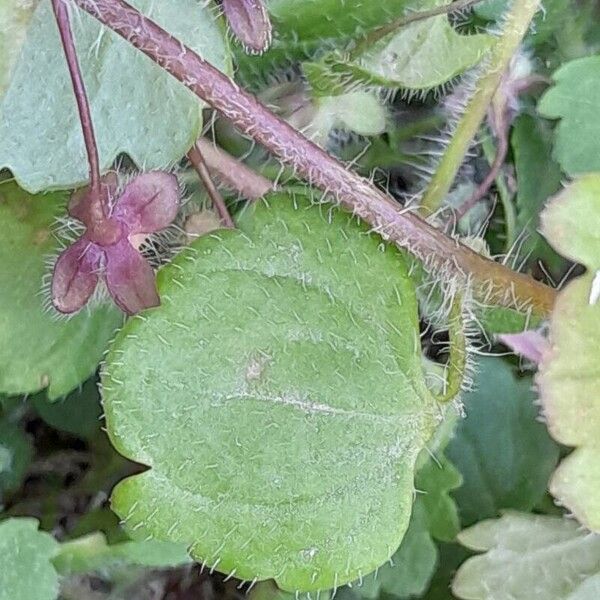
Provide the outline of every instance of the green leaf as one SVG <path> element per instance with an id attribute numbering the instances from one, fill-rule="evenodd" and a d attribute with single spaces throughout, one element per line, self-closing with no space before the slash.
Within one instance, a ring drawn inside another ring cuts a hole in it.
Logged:
<path id="1" fill-rule="evenodd" d="M 82 388 L 71 393 L 65 398 L 49 403 L 46 395 L 42 393 L 37 395 L 32 399 L 32 403 L 39 416 L 49 425 L 54 428 L 84 438 L 91 437 L 100 431 L 102 410 L 100 403 L 100 397 L 95 377 L 83 384 Z"/>
<path id="2" fill-rule="evenodd" d="M 362 81 L 392 88 L 429 89 L 439 86 L 478 63 L 483 57 L 493 42 L 493 37 L 487 34 L 461 35 L 451 26 L 446 16 L 442 15 L 410 24 L 369 46 L 349 68 L 355 77 Z M 446 0 L 428 0 L 421 3 L 419 9 L 424 10 L 444 4 Z"/>
<path id="3" fill-rule="evenodd" d="M 571 61 L 559 68 L 553 75 L 554 85 L 541 98 L 538 107 L 540 114 L 549 118 L 561 119 L 556 129 L 554 156 L 568 174 L 573 175 L 600 170 L 600 129 L 598 118 L 600 111 L 600 56 L 592 56 Z"/>
<path id="4" fill-rule="evenodd" d="M 3 233 L 0 239 L 0 303 L 2 307 L 0 314 L 0 392 L 10 395 L 33 393 L 47 388 L 49 398 L 53 400 L 66 394 L 88 378 L 94 372 L 111 337 L 122 320 L 121 314 L 111 306 L 106 305 L 86 310 L 69 320 L 58 320 L 45 309 L 42 295 L 43 279 L 47 272 L 46 257 L 58 252 L 58 242 L 50 231 L 56 219 L 64 214 L 66 197 L 62 194 L 31 196 L 12 183 L 3 183 L 0 187 L 0 228 Z"/>
<path id="5" fill-rule="evenodd" d="M 155 568 L 165 568 L 181 566 L 191 562 L 185 546 L 180 544 L 155 540 L 123 542 L 109 546 L 103 533 L 96 532 L 81 538 L 61 544 L 58 554 L 53 558 L 53 563 L 58 572 L 63 576 L 98 571 L 104 572 L 113 568 L 128 566 Z"/>
<path id="6" fill-rule="evenodd" d="M 587 266 L 590 272 L 571 282 L 560 292 L 552 313 L 549 339 L 551 348 L 545 354 L 540 365 L 538 380 L 540 395 L 551 434 L 557 440 L 577 449 L 562 462 L 551 480 L 550 491 L 563 504 L 586 526 L 595 531 L 600 531 L 600 404 L 598 400 L 600 377 L 598 372 L 600 324 L 600 304 L 591 299 L 595 274 L 600 267 L 600 244 L 598 238 L 598 228 L 600 224 L 600 174 L 590 174 L 573 183 L 551 201 L 542 216 L 543 233 L 554 247 L 564 255 Z"/>
<path id="7" fill-rule="evenodd" d="M 19 56 L 30 20 L 38 0 L 33 0 L 26 2 L 11 0 L 0 0 L 0 22 L 2 26 L 0 30 L 0 99 L 8 86 L 11 78 L 13 67 Z"/>
<path id="8" fill-rule="evenodd" d="M 433 432 L 437 410 L 423 380 L 415 292 L 403 255 L 346 214 L 330 206 L 312 207 L 306 198 L 280 194 L 250 210 L 241 222 L 242 231 L 220 231 L 199 239 L 158 275 L 162 305 L 128 321 L 108 355 L 103 393 L 109 433 L 119 452 L 151 468 L 117 485 L 112 505 L 131 531 L 191 544 L 194 558 L 244 579 L 274 579 L 285 591 L 326 589 L 351 581 L 383 564 L 399 545 L 410 520 L 415 459 Z"/>
<path id="9" fill-rule="evenodd" d="M 137 165 L 146 169 L 169 168 L 185 154 L 199 134 L 202 124 L 200 103 L 193 94 L 126 41 L 104 27 L 89 15 L 73 7 L 73 25 L 80 62 L 90 101 L 102 169 L 106 170 L 121 153 L 127 153 Z M 7 91 L 0 103 L 0 167 L 9 167 L 22 187 L 30 191 L 75 187 L 87 181 L 88 168 L 81 130 L 70 80 L 50 2 L 41 2 L 31 21 L 27 37 Z M 229 61 L 221 27 L 215 20 L 214 12 L 207 4 L 193 0 L 173 0 L 166 2 L 135 0 L 133 4 L 221 70 L 230 70 Z"/>
<path id="10" fill-rule="evenodd" d="M 0 523 L 0 600 L 54 600 L 58 595 L 58 576 L 52 565 L 51 560 L 56 553 L 59 545 L 49 534 L 38 531 L 38 520 L 27 518 L 7 519 Z"/>
<path id="11" fill-rule="evenodd" d="M 18 425 L 11 423 L 8 419 L 4 418 L 0 415 L 0 504 L 5 493 L 17 489 L 21 483 L 33 456 L 33 448 L 30 439 Z"/>
<path id="12" fill-rule="evenodd" d="M 353 38 L 370 28 L 381 25 L 400 16 L 407 7 L 414 4 L 414 0 L 388 0 L 384 3 L 366 2 L 362 0 L 267 0 L 266 4 L 273 21 L 276 37 L 288 41 L 299 40 L 304 43 L 315 40 L 319 42 L 333 38 Z"/>
<path id="13" fill-rule="evenodd" d="M 383 593 L 399 599 L 422 594 L 427 588 L 436 568 L 438 553 L 429 531 L 427 515 L 422 503 L 417 500 L 412 513 L 408 529 L 399 548 L 392 557 L 390 562 L 385 564 L 375 572 L 364 578 L 362 584 L 355 588 L 358 594 L 363 598 L 369 600 L 376 600 Z"/>
<path id="14" fill-rule="evenodd" d="M 558 447 L 550 438 L 543 424 L 539 422 L 531 378 L 527 377 L 516 379 L 510 366 L 498 358 L 481 358 L 476 365 L 477 373 L 474 384 L 474 391 L 466 393 L 463 399 L 466 417 L 458 424 L 455 437 L 450 443 L 446 451 L 448 457 L 463 475 L 463 485 L 454 492 L 463 524 L 468 525 L 483 518 L 496 516 L 501 509 L 511 508 L 530 511 L 544 495 L 549 477 L 558 460 Z"/>
<path id="15" fill-rule="evenodd" d="M 485 554 L 468 559 L 460 568 L 455 578 L 452 590 L 457 597 L 469 600 L 596 600 L 600 570 L 600 536 L 585 532 L 575 521 L 560 517 L 542 516 L 509 512 L 499 519 L 484 521 L 462 532 L 458 537 L 464 545 Z"/>
<path id="16" fill-rule="evenodd" d="M 559 190 L 562 176 L 560 167 L 551 157 L 552 141 L 551 131 L 544 122 L 529 115 L 522 115 L 514 122 L 511 141 L 517 178 L 517 235 L 527 235 L 519 248 L 519 253 L 531 262 L 541 259 L 557 272 L 562 266 L 562 262 L 538 232 L 539 224 L 539 215 L 547 199 Z"/>

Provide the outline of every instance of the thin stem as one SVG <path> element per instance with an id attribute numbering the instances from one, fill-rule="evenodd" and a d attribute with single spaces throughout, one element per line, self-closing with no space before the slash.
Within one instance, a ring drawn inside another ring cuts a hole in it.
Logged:
<path id="1" fill-rule="evenodd" d="M 52 5 L 67 63 L 77 106 L 89 164 L 90 190 L 94 201 L 91 206 L 101 221 L 106 215 L 106 209 L 101 200 L 101 184 L 98 152 L 93 125 L 90 107 L 76 51 L 66 0 L 52 0 Z"/>
<path id="2" fill-rule="evenodd" d="M 404 16 L 369 31 L 350 52 L 351 57 L 356 57 L 379 40 L 396 31 L 411 24 L 437 16 L 448 14 L 465 10 L 483 0 L 456 0 L 455 2 L 451 2 L 428 10 L 415 12 Z"/>
<path id="3" fill-rule="evenodd" d="M 446 375 L 445 388 L 441 394 L 436 394 L 435 397 L 440 404 L 454 400 L 461 390 L 466 377 L 467 365 L 467 348 L 466 321 L 464 313 L 463 298 L 462 293 L 456 293 L 453 299 L 450 311 L 448 327 L 450 355 L 446 369 Z"/>
<path id="4" fill-rule="evenodd" d="M 250 200 L 256 200 L 274 189 L 274 183 L 260 174 L 255 172 L 242 162 L 238 160 L 205 138 L 198 138 L 196 146 L 201 153 L 210 172 L 225 186 L 238 192 L 242 196 Z"/>
<path id="5" fill-rule="evenodd" d="M 234 222 L 227 208 L 225 201 L 216 187 L 213 182 L 206 163 L 198 144 L 196 143 L 188 153 L 188 158 L 200 177 L 207 192 L 210 197 L 223 225 L 228 228 L 235 228 Z"/>
<path id="6" fill-rule="evenodd" d="M 291 166 L 311 184 L 321 188 L 327 196 L 334 196 L 342 206 L 370 224 L 373 230 L 386 239 L 407 250 L 424 263 L 429 270 L 467 285 L 473 284 L 473 292 L 480 301 L 518 308 L 530 307 L 536 313 L 547 314 L 555 301 L 556 291 L 525 275 L 514 272 L 502 265 L 489 260 L 443 234 L 412 212 L 402 209 L 397 202 L 377 189 L 368 181 L 350 170 L 265 107 L 252 95 L 240 89 L 237 84 L 123 0 L 74 0 L 79 6 L 127 40 L 233 123 L 239 131 L 265 146 L 283 162 Z"/>
<path id="7" fill-rule="evenodd" d="M 529 27 L 530 23 L 540 6 L 540 0 L 514 0 L 505 18 L 503 29 L 476 84 L 476 90 L 470 100 L 454 132 L 451 140 L 422 198 L 421 210 L 424 215 L 433 214 L 442 204 L 452 185 L 467 152 L 485 117 L 486 113 L 500 82 Z"/>
<path id="8" fill-rule="evenodd" d="M 494 182 L 498 176 L 506 158 L 508 151 L 508 130 L 507 132 L 508 123 L 505 127 L 498 131 L 498 144 L 496 153 L 487 175 L 471 196 L 462 205 L 458 207 L 455 213 L 455 218 L 457 222 L 469 212 L 481 199 L 485 197 Z"/>

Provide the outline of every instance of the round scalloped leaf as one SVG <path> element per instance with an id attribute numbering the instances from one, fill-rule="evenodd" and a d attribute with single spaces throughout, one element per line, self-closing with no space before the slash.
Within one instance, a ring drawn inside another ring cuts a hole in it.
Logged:
<path id="1" fill-rule="evenodd" d="M 600 129 L 598 125 L 598 114 L 600 110 L 600 56 L 590 56 L 570 61 L 559 68 L 553 75 L 554 85 L 542 97 L 538 105 L 539 112 L 546 117 L 561 120 L 556 129 L 554 155 L 565 171 L 571 175 L 600 170 Z"/>
<path id="2" fill-rule="evenodd" d="M 600 536 L 584 531 L 576 521 L 560 517 L 535 515 L 513 512 L 509 512 L 499 519 L 483 521 L 460 533 L 459 539 L 466 547 L 485 554 L 469 558 L 458 570 L 452 588 L 454 595 L 465 600 L 597 600 L 598 580 L 600 573 Z"/>
<path id="3" fill-rule="evenodd" d="M 0 186 L 0 228 L 3 234 L 0 238 L 0 302 L 2 309 L 0 313 L 0 392 L 9 395 L 34 393 L 47 387 L 49 399 L 55 399 L 65 395 L 87 379 L 95 370 L 109 341 L 122 320 L 121 314 L 110 304 L 83 311 L 69 320 L 59 320 L 44 308 L 42 289 L 44 276 L 47 272 L 46 257 L 58 252 L 58 243 L 50 231 L 56 219 L 64 214 L 66 199 L 65 194 L 55 194 L 31 196 L 12 183 L 5 183 Z"/>
<path id="4" fill-rule="evenodd" d="M 0 523 L 0 600 L 54 600 L 58 597 L 59 587 L 58 576 L 51 562 L 58 549 L 59 545 L 49 534 L 38 531 L 38 521 L 30 518 L 7 519 Z"/>
<path id="5" fill-rule="evenodd" d="M 595 270 L 600 268 L 600 242 L 598 236 L 600 224 L 600 174 L 590 174 L 574 182 L 549 203 L 541 218 L 544 235 L 555 248 L 566 256 L 586 265 L 592 271 L 573 281 L 560 292 L 552 313 L 549 338 L 549 348 L 542 357 L 537 382 L 549 429 L 554 438 L 563 443 L 577 448 L 559 466 L 550 483 L 551 492 L 562 503 L 587 527 L 600 532 L 600 394 L 600 375 L 597 368 L 600 358 L 600 304 L 592 298 L 595 285 Z"/>
<path id="6" fill-rule="evenodd" d="M 129 320 L 110 351 L 103 380 L 103 397 L 110 437 L 121 453 L 151 468 L 119 484 L 113 494 L 113 507 L 132 532 L 190 544 L 195 559 L 243 579 L 275 579 L 284 591 L 334 588 L 373 570 L 389 558 L 403 538 L 411 511 L 415 459 L 434 429 L 439 412 L 423 381 L 415 292 L 402 254 L 334 207 L 312 207 L 307 199 L 281 194 L 255 207 L 242 219 L 242 231 L 220 231 L 199 239 L 158 275 L 162 305 Z"/>
<path id="7" fill-rule="evenodd" d="M 121 153 L 127 153 L 138 166 L 148 169 L 169 167 L 183 156 L 191 146 L 202 128 L 201 104 L 193 94 L 135 48 L 73 5 L 72 21 L 79 59 L 90 102 L 102 169 L 107 169 Z M 40 3 L 31 20 L 21 55 L 14 67 L 9 87 L 0 101 L 0 166 L 9 168 L 23 187 L 32 192 L 51 189 L 76 187 L 87 181 L 88 169 L 83 139 L 71 84 L 50 1 Z M 229 70 L 229 59 L 221 25 L 216 20 L 214 11 L 207 3 L 194 0 L 172 0 L 165 2 L 150 0 L 131 0 L 134 5 L 221 70 Z"/>

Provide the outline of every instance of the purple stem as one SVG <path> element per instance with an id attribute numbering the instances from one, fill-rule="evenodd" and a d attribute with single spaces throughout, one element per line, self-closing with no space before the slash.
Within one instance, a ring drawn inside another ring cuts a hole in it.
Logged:
<path id="1" fill-rule="evenodd" d="M 443 234 L 412 212 L 402 209 L 395 201 L 332 157 L 262 105 L 254 96 L 240 89 L 237 84 L 155 23 L 122 0 L 74 0 L 77 5 L 124 38 L 181 82 L 200 98 L 208 103 L 234 124 L 238 130 L 262 144 L 285 163 L 290 165 L 311 184 L 320 188 L 328 195 L 332 195 L 346 208 L 370 224 L 377 233 L 412 253 L 431 270 L 466 284 L 472 281 L 475 297 L 490 303 L 517 308 L 530 307 L 538 314 L 548 314 L 557 295 L 555 291 L 526 275 L 514 272 L 503 265 L 487 259 Z"/>
<path id="2" fill-rule="evenodd" d="M 93 203 L 97 218 L 103 220 L 107 215 L 101 199 L 99 158 L 89 103 L 76 51 L 66 0 L 52 0 L 52 6 L 57 23 L 63 48 L 67 62 L 70 76 L 76 101 L 89 164 L 90 188 L 93 198 L 97 201 Z"/>

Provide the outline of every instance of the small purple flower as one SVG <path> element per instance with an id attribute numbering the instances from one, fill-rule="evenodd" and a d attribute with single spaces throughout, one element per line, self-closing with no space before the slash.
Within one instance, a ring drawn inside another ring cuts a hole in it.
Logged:
<path id="1" fill-rule="evenodd" d="M 109 292 L 117 305 L 128 314 L 134 314 L 146 308 L 159 305 L 153 269 L 137 249 L 137 241 L 169 225 L 176 216 L 179 204 L 179 189 L 176 177 L 168 173 L 156 171 L 139 175 L 128 184 L 117 198 L 117 179 L 115 174 L 110 174 L 102 178 L 100 199 L 87 188 L 74 193 L 68 207 L 69 214 L 83 223 L 87 228 L 81 237 L 61 253 L 54 268 L 51 292 L 53 305 L 60 313 L 69 314 L 76 312 L 85 305 L 97 287 L 100 277 L 104 279 Z"/>
<path id="2" fill-rule="evenodd" d="M 262 0 L 223 0 L 222 5 L 224 13 L 233 32 L 248 51 L 256 53 L 264 52 L 269 47 L 271 40 L 272 28 L 269 16 Z"/>

